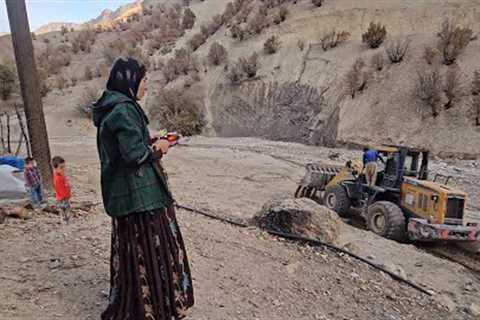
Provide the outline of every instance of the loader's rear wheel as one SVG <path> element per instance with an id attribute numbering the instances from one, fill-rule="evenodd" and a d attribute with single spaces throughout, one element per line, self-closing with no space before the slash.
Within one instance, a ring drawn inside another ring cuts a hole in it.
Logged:
<path id="1" fill-rule="evenodd" d="M 375 203 L 368 208 L 367 219 L 367 225 L 370 230 L 377 234 L 389 239 L 400 241 L 406 240 L 406 221 L 405 216 L 400 207 L 391 202 L 385 201 L 380 201 Z"/>
<path id="2" fill-rule="evenodd" d="M 344 187 L 340 185 L 336 185 L 329 188 L 325 191 L 324 200 L 324 205 L 328 208 L 336 212 L 341 216 L 344 216 L 348 214 L 351 206 L 351 202 L 346 191 Z"/>

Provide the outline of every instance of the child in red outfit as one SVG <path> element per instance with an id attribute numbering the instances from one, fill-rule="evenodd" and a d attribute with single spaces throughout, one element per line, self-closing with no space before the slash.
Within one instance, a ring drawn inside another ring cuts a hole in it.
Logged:
<path id="1" fill-rule="evenodd" d="M 62 212 L 63 219 L 68 225 L 70 218 L 70 212 L 71 208 L 70 204 L 71 192 L 70 183 L 69 185 L 68 179 L 65 174 L 65 160 L 61 157 L 57 156 L 52 159 L 52 164 L 54 171 L 54 186 L 56 194 L 58 205 Z"/>

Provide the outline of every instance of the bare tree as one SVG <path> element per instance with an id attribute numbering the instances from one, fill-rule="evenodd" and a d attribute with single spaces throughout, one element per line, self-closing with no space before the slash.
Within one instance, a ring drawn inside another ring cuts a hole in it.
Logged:
<path id="1" fill-rule="evenodd" d="M 429 69 L 417 73 L 417 78 L 416 89 L 415 93 L 418 99 L 426 106 L 431 107 L 432 117 L 437 117 L 439 114 L 438 108 L 441 101 L 442 83 L 440 73 L 438 69 Z"/>

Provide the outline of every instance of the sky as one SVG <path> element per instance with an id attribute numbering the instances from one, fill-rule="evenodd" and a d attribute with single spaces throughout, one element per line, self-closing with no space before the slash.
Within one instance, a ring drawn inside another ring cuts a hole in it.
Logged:
<path id="1" fill-rule="evenodd" d="M 26 2 L 30 25 L 32 31 L 43 25 L 53 22 L 85 22 L 97 17 L 103 10 L 108 8 L 114 10 L 122 5 L 133 2 L 133 0 L 25 0 Z M 5 32 L 9 32 L 8 16 L 7 15 L 5 1 L 17 1 L 15 0 L 0 0 L 0 33 Z"/>

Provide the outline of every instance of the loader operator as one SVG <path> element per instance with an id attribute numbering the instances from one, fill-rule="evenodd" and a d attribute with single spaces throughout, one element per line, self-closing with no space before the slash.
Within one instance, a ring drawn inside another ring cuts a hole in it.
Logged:
<path id="1" fill-rule="evenodd" d="M 365 175 L 368 186 L 372 186 L 376 185 L 377 178 L 378 172 L 378 167 L 377 160 L 384 162 L 383 158 L 379 155 L 378 151 L 373 149 L 365 148 L 363 150 L 363 171 Z"/>

